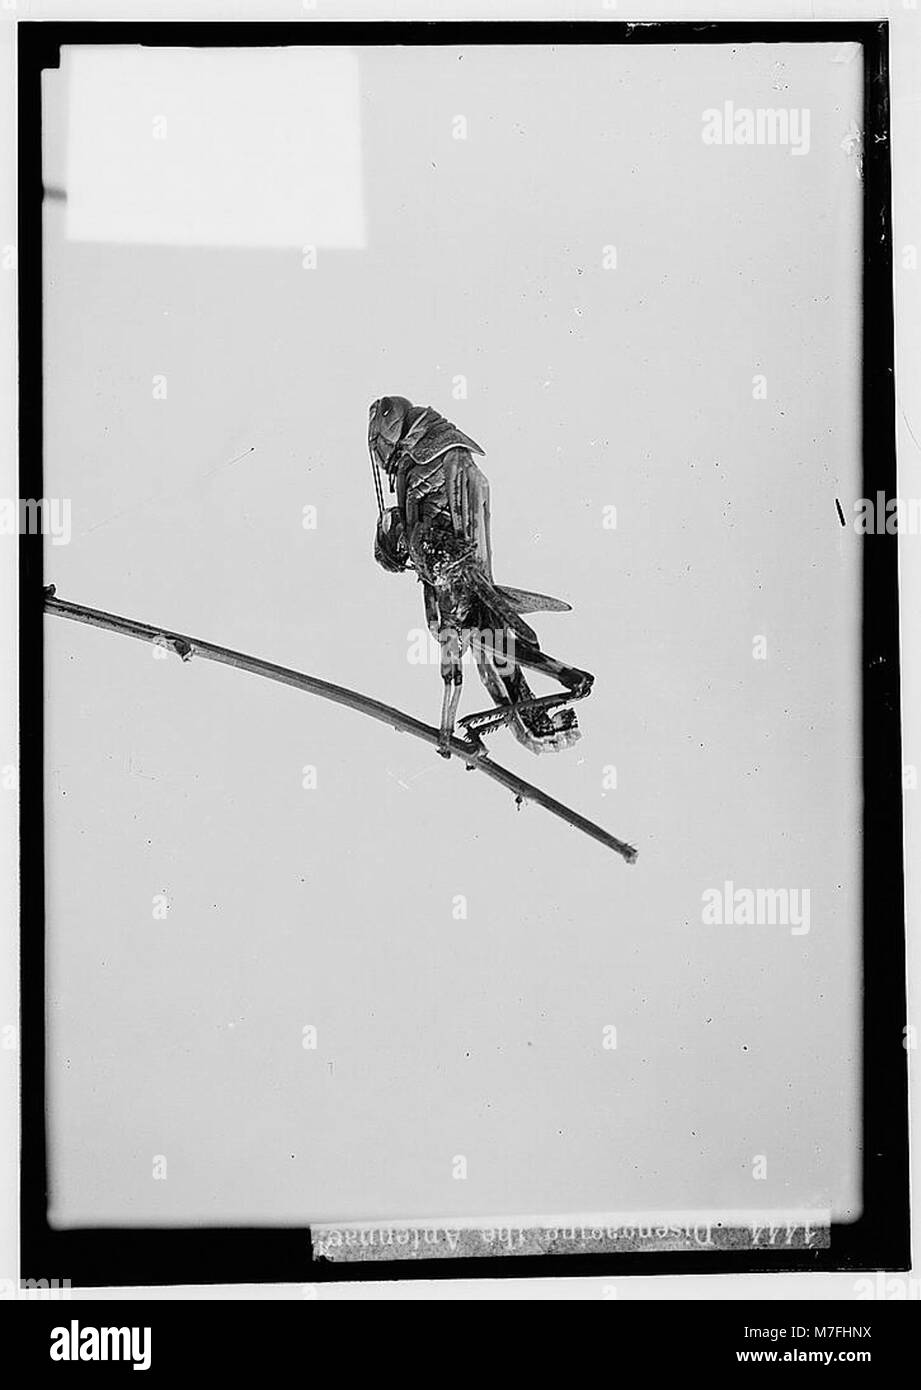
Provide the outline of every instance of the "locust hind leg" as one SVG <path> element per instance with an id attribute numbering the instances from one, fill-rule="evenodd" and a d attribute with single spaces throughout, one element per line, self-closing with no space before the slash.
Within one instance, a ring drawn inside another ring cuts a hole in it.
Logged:
<path id="1" fill-rule="evenodd" d="M 489 727 L 498 727 L 512 716 L 518 699 L 531 697 L 531 692 L 520 668 L 505 666 L 497 661 L 494 653 L 488 645 L 479 642 L 476 647 L 476 658 L 478 670 L 482 683 L 495 704 L 495 710 L 467 716 L 460 721 L 468 735 L 475 736 L 475 731 L 469 727 L 472 723 L 483 721 Z"/>
<path id="2" fill-rule="evenodd" d="M 562 697 L 563 702 L 585 698 L 591 691 L 595 679 L 593 674 L 562 662 L 537 648 L 518 643 L 515 649 L 515 658 L 520 665 L 556 680 L 567 689 L 568 694 Z M 555 697 L 540 697 L 545 704 L 551 702 Z"/>
<path id="3" fill-rule="evenodd" d="M 580 737 L 576 713 L 572 708 L 573 703 L 590 695 L 595 677 L 590 673 L 564 663 L 534 647 L 519 644 L 515 655 L 521 665 L 557 681 L 565 688 L 563 692 L 520 701 L 518 705 L 519 716 L 533 734 L 544 740 L 542 747 L 568 747 Z"/>
<path id="4" fill-rule="evenodd" d="M 497 709 L 468 716 L 460 722 L 466 735 L 471 738 L 507 723 L 517 740 L 534 752 L 569 747 L 580 737 L 575 712 L 568 706 L 590 694 L 594 679 L 591 674 L 556 660 L 530 644 L 516 643 L 514 657 L 492 650 L 488 644 L 479 644 L 477 656 L 479 670 L 484 685 L 496 703 Z M 566 689 L 556 694 L 535 698 L 523 672 L 523 665 L 556 680 Z"/>
<path id="5" fill-rule="evenodd" d="M 537 753 L 545 746 L 526 725 L 518 711 L 521 706 L 526 707 L 534 697 L 520 668 L 496 657 L 496 653 L 486 643 L 477 645 L 476 658 L 480 677 L 484 686 L 496 704 L 494 709 L 465 717 L 460 722 L 466 739 L 480 743 L 480 735 L 507 724 L 516 739 L 531 751 Z"/>

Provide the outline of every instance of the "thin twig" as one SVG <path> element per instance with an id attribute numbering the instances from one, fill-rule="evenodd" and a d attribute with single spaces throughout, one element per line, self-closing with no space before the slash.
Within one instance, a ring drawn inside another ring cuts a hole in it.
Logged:
<path id="1" fill-rule="evenodd" d="M 394 708 L 356 691 L 201 640 L 57 598 L 52 585 L 45 590 L 44 607 L 46 612 L 171 649 L 185 661 L 198 657 L 236 668 L 310 693 L 347 707 L 414 736 L 435 747 L 439 744 L 439 731 Z M 460 739 L 452 738 L 449 746 L 451 755 L 460 759 L 470 768 L 481 772 L 513 792 L 519 804 L 523 799 L 535 803 L 619 854 L 630 864 L 636 860 L 637 850 L 496 763 Z"/>

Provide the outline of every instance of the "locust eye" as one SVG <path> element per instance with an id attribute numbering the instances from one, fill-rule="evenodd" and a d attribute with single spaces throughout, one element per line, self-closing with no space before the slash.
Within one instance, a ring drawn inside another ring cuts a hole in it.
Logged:
<path id="1" fill-rule="evenodd" d="M 403 397 L 382 397 L 376 403 L 376 411 L 372 414 L 370 428 L 392 443 L 396 442 L 402 432 L 409 404 Z"/>

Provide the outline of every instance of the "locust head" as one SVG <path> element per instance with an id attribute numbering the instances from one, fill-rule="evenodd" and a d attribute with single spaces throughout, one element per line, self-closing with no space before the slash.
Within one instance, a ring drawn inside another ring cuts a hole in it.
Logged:
<path id="1" fill-rule="evenodd" d="M 372 403 L 369 414 L 368 442 L 372 455 L 384 470 L 390 473 L 396 469 L 398 446 L 417 410 L 409 400 L 400 396 L 385 396 Z"/>

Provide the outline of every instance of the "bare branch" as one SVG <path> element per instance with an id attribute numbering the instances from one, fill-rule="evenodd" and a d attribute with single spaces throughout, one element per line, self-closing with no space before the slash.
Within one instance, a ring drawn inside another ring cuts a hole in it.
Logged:
<path id="1" fill-rule="evenodd" d="M 185 661 L 197 657 L 234 667 L 340 704 L 438 747 L 439 731 L 388 705 L 355 691 L 275 664 L 198 639 L 57 598 L 52 585 L 45 590 L 44 607 L 46 612 L 171 649 Z M 460 739 L 451 738 L 450 754 L 512 791 L 518 801 L 530 801 L 542 807 L 633 863 L 638 855 L 635 849 L 493 761 Z"/>

